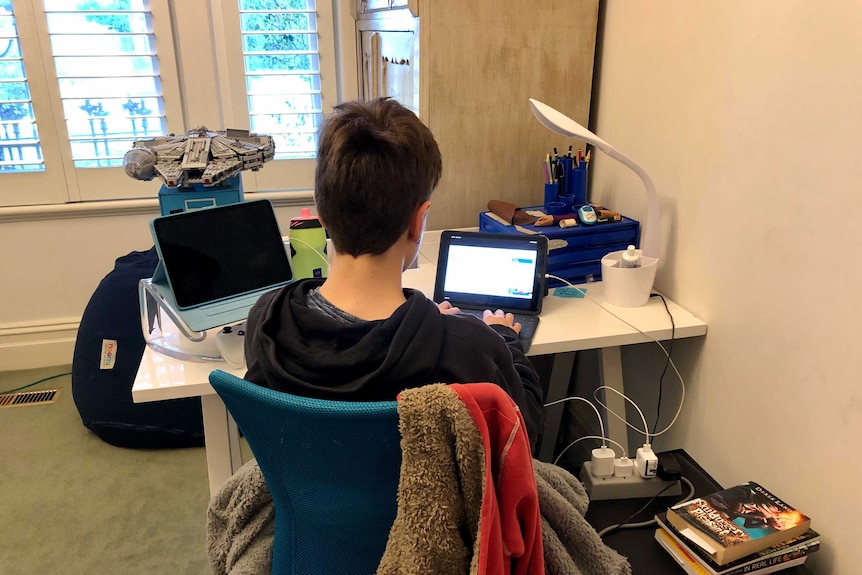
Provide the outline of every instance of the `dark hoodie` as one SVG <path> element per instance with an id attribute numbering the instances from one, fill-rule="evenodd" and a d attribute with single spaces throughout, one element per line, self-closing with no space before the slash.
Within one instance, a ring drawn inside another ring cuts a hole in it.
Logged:
<path id="1" fill-rule="evenodd" d="M 248 368 L 246 379 L 269 388 L 301 396 L 335 400 L 378 401 L 394 400 L 401 390 L 436 383 L 461 383 L 492 382 L 503 388 L 520 407 L 534 449 L 543 427 L 542 393 L 537 372 L 525 355 L 515 333 L 505 326 L 488 326 L 472 316 L 443 315 L 434 303 L 419 291 L 404 289 L 407 301 L 387 319 L 347 324 L 306 306 L 308 292 L 324 283 L 319 278 L 301 281 L 263 295 L 251 310 L 247 322 L 245 351 Z"/>

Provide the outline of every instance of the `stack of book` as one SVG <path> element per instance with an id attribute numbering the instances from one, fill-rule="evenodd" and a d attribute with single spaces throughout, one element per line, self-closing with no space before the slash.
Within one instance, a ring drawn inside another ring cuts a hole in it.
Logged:
<path id="1" fill-rule="evenodd" d="M 667 512 L 656 516 L 658 527 L 654 536 L 661 546 L 691 575 L 709 575 L 768 574 L 804 563 L 809 555 L 820 548 L 819 534 L 810 528 L 811 519 L 755 482 L 751 482 L 713 493 L 670 508 Z"/>

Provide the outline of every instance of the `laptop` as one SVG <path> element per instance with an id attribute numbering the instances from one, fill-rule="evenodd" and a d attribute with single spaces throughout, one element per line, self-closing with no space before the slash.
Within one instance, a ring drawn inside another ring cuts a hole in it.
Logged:
<path id="1" fill-rule="evenodd" d="M 547 237 L 540 235 L 516 235 L 476 232 L 447 231 L 441 233 L 434 296 L 434 302 L 448 301 L 465 313 L 481 318 L 485 309 L 509 311 L 522 326 L 519 336 L 525 351 L 529 350 L 537 327 L 545 293 L 548 246 Z"/>
<path id="2" fill-rule="evenodd" d="M 245 320 L 250 309 L 262 294 L 292 282 L 293 276 L 279 227 L 271 203 L 266 199 L 211 207 L 154 218 L 149 224 L 160 260 L 151 281 L 191 330 L 201 331 Z"/>

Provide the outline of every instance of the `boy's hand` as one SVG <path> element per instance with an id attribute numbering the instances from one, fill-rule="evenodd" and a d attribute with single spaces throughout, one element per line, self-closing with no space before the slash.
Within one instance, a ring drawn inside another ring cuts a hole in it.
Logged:
<path id="1" fill-rule="evenodd" d="M 438 308 L 440 312 L 446 315 L 451 315 L 460 314 L 461 310 L 457 307 L 454 307 L 449 301 L 445 301 L 438 304 Z"/>
<path id="2" fill-rule="evenodd" d="M 519 333 L 521 328 L 521 324 L 514 321 L 514 317 L 512 313 L 505 313 L 499 309 L 494 312 L 486 309 L 483 313 L 483 319 L 486 324 L 490 325 L 494 324 L 503 325 L 511 328 L 517 333 Z"/>

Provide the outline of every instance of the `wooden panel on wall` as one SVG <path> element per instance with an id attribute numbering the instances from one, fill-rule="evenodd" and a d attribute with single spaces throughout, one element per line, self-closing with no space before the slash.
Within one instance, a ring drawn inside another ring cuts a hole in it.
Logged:
<path id="1" fill-rule="evenodd" d="M 478 224 L 478 214 L 491 199 L 502 199 L 520 205 L 537 205 L 543 201 L 541 161 L 552 148 L 584 145 L 554 134 L 541 125 L 529 109 L 528 98 L 539 99 L 585 125 L 589 116 L 598 10 L 598 0 L 508 0 L 504 2 L 485 0 L 468 2 L 434 0 L 420 4 L 421 103 L 419 113 L 435 134 L 443 154 L 444 176 L 433 198 L 427 229 L 470 227 Z"/>

